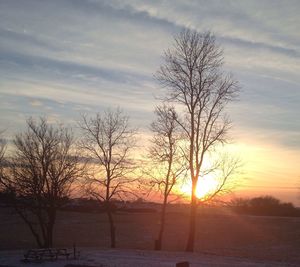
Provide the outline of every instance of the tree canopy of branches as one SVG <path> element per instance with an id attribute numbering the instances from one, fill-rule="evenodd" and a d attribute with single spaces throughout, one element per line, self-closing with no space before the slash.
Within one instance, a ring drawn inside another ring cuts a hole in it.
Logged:
<path id="1" fill-rule="evenodd" d="M 16 135 L 13 141 L 14 148 L 12 157 L 9 162 L 9 166 L 6 170 L 2 183 L 8 191 L 12 192 L 15 197 L 14 201 L 14 205 L 18 213 L 29 227 L 39 247 L 51 247 L 53 244 L 53 231 L 55 223 L 57 211 L 71 192 L 71 186 L 76 179 L 83 174 L 84 166 L 81 162 L 79 157 L 75 152 L 73 148 L 73 136 L 67 129 L 60 127 L 55 127 L 49 124 L 46 119 L 40 118 L 39 122 L 32 119 L 27 120 L 27 131 Z"/>
<path id="2" fill-rule="evenodd" d="M 155 111 L 156 119 L 151 125 L 151 129 L 154 135 L 151 141 L 151 146 L 149 150 L 149 157 L 151 161 L 150 166 L 151 170 L 147 173 L 150 178 L 150 184 L 152 187 L 156 187 L 162 192 L 163 198 L 158 238 L 155 243 L 155 249 L 160 250 L 161 249 L 165 225 L 166 209 L 169 197 L 180 175 L 184 172 L 185 168 L 179 148 L 180 137 L 180 133 L 178 130 L 178 125 L 176 121 L 177 115 L 173 107 L 165 105 L 157 107 Z M 155 168 L 151 167 L 155 166 Z"/>
<path id="3" fill-rule="evenodd" d="M 216 43 L 215 38 L 211 33 L 200 33 L 190 30 L 184 30 L 175 38 L 175 42 L 172 49 L 166 51 L 164 58 L 164 62 L 161 66 L 156 76 L 163 86 L 168 88 L 168 101 L 175 103 L 181 107 L 183 116 L 177 119 L 177 123 L 180 125 L 185 137 L 187 145 L 185 151 L 185 157 L 188 162 L 192 186 L 191 193 L 191 206 L 188 238 L 186 248 L 187 251 L 193 251 L 195 234 L 197 206 L 196 187 L 203 168 L 203 163 L 205 158 L 217 145 L 225 143 L 227 139 L 227 134 L 230 127 L 230 121 L 224 112 L 225 105 L 236 97 L 238 89 L 238 84 L 231 76 L 226 74 L 222 71 L 223 59 L 222 51 Z"/>
<path id="4" fill-rule="evenodd" d="M 116 245 L 116 234 L 112 211 L 113 213 L 111 201 L 115 198 L 121 198 L 131 191 L 130 184 L 134 180 L 130 175 L 134 169 L 134 165 L 130 153 L 135 144 L 135 130 L 129 127 L 129 118 L 122 113 L 119 109 L 113 111 L 109 110 L 105 111 L 102 115 L 98 113 L 95 117 L 91 118 L 84 116 L 80 125 L 83 134 L 83 138 L 81 144 L 82 148 L 87 152 L 87 157 L 91 158 L 91 164 L 95 166 L 95 171 L 86 179 L 85 183 L 89 194 L 93 197 L 104 203 L 105 209 L 108 216 L 110 228 L 111 246 L 113 249 Z"/>

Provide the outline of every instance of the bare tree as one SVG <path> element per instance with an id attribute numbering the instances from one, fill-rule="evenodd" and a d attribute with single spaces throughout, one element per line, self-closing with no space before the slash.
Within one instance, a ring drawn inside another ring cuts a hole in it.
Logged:
<path id="1" fill-rule="evenodd" d="M 4 189 L 3 188 L 3 184 L 2 184 L 4 177 L 5 161 L 6 144 L 5 138 L 4 140 L 2 137 L 3 131 L 0 131 L 0 190 Z"/>
<path id="2" fill-rule="evenodd" d="M 47 119 L 41 118 L 38 122 L 30 118 L 27 122 L 27 131 L 16 135 L 13 141 L 14 146 L 13 155 L 11 159 L 2 184 L 15 196 L 14 205 L 18 213 L 30 229 L 39 247 L 51 247 L 53 244 L 53 231 L 56 219 L 57 211 L 69 196 L 71 191 L 71 186 L 76 179 L 83 174 L 84 166 L 73 147 L 73 136 L 67 129 L 60 127 L 55 127 L 47 123 Z"/>
<path id="3" fill-rule="evenodd" d="M 4 158 L 5 151 L 6 147 L 6 143 L 4 139 L 1 137 L 2 133 L 1 131 L 0 134 L 0 160 L 1 162 Z"/>
<path id="4" fill-rule="evenodd" d="M 130 153 L 135 144 L 135 130 L 129 127 L 129 118 L 118 109 L 114 111 L 108 110 L 102 115 L 98 113 L 94 118 L 88 118 L 84 115 L 80 124 L 83 134 L 81 145 L 87 153 L 87 156 L 93 159 L 92 162 L 95 167 L 95 171 L 93 175 L 89 176 L 86 180 L 87 189 L 89 194 L 103 203 L 108 217 L 110 227 L 111 247 L 116 248 L 116 231 L 113 216 L 113 210 L 112 199 L 121 197 L 131 192 L 130 184 L 135 180 L 130 177 L 134 169 L 133 162 Z"/>
<path id="5" fill-rule="evenodd" d="M 173 107 L 165 105 L 157 107 L 155 111 L 156 119 L 151 125 L 151 129 L 154 135 L 151 141 L 151 146 L 149 150 L 149 158 L 151 161 L 149 166 L 151 170 L 145 173 L 149 180 L 150 188 L 156 187 L 161 191 L 163 198 L 160 222 L 160 227 L 157 240 L 155 242 L 155 249 L 160 250 L 162 246 L 163 235 L 165 229 L 166 207 L 167 209 L 168 199 L 179 177 L 185 170 L 182 157 L 179 146 L 180 138 L 180 133 L 178 130 L 178 125 L 176 121 L 177 115 Z"/>
<path id="6" fill-rule="evenodd" d="M 221 143 L 225 143 L 227 139 L 227 134 L 230 127 L 230 122 L 224 111 L 226 104 L 230 101 L 234 99 L 238 90 L 238 83 L 229 75 L 224 74 L 222 71 L 223 58 L 222 51 L 217 45 L 215 41 L 215 37 L 209 32 L 203 34 L 190 30 L 184 30 L 175 38 L 175 42 L 171 50 L 166 51 L 165 56 L 165 62 L 160 68 L 157 74 L 157 78 L 163 86 L 169 88 L 168 100 L 179 104 L 183 110 L 184 117 L 178 118 L 177 123 L 181 126 L 188 144 L 185 150 L 185 156 L 189 164 L 190 176 L 192 185 L 191 194 L 191 206 L 188 238 L 186 247 L 186 251 L 193 251 L 195 234 L 197 206 L 196 188 L 205 157 L 215 146 Z"/>

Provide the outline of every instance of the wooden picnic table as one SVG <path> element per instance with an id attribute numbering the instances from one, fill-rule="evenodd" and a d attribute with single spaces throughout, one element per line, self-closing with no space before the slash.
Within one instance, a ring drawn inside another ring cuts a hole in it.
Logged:
<path id="1" fill-rule="evenodd" d="M 72 254 L 65 248 L 46 248 L 42 249 L 31 249 L 27 251 L 24 255 L 24 260 L 27 261 L 33 260 L 34 261 L 53 260 L 57 260 L 59 256 L 64 256 L 68 259 L 70 254 Z"/>
<path id="2" fill-rule="evenodd" d="M 57 260 L 58 256 L 64 256 L 68 259 L 70 254 L 72 254 L 65 248 L 57 248 L 56 251 L 56 258 Z"/>

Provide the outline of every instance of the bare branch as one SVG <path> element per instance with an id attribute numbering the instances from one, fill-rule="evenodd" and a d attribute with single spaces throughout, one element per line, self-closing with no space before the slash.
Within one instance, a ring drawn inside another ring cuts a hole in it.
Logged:
<path id="1" fill-rule="evenodd" d="M 125 116 L 119 108 L 115 110 L 107 110 L 102 114 L 97 113 L 95 117 L 88 118 L 84 116 L 79 124 L 82 130 L 83 138 L 80 143 L 80 145 L 86 153 L 86 157 L 91 158 L 96 171 L 84 180 L 85 186 L 89 195 L 99 200 L 104 202 L 107 214 L 109 219 L 111 231 L 111 246 L 115 247 L 115 229 L 110 202 L 116 198 L 121 199 L 123 194 L 128 194 L 129 190 L 128 184 L 135 182 L 130 176 L 135 169 L 130 153 L 135 145 L 135 129 L 130 128 L 128 116 Z"/>

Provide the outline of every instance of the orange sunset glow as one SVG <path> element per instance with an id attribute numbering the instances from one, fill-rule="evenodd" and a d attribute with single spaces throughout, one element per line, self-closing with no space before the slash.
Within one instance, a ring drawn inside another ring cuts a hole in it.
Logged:
<path id="1" fill-rule="evenodd" d="M 209 195 L 215 191 L 218 186 L 218 182 L 212 177 L 204 177 L 206 178 L 201 178 L 198 183 L 196 189 L 196 194 L 197 198 L 201 201 L 205 200 Z M 185 183 L 180 187 L 179 191 L 185 195 L 189 197 L 190 197 L 191 193 L 191 184 L 189 183 Z"/>

